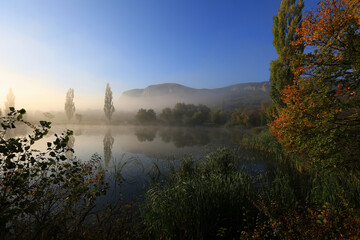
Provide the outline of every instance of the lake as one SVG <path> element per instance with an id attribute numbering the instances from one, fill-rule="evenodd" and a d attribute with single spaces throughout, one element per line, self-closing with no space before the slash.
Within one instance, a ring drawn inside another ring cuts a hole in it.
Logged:
<path id="1" fill-rule="evenodd" d="M 181 160 L 185 157 L 191 157 L 197 160 L 218 148 L 224 146 L 239 150 L 239 142 L 244 134 L 248 134 L 246 130 L 219 128 L 193 127 L 166 127 L 116 126 L 86 126 L 74 125 L 70 126 L 58 125 L 52 127 L 50 133 L 43 139 L 38 142 L 34 145 L 35 149 L 46 150 L 46 143 L 54 140 L 54 133 L 60 133 L 70 128 L 74 133 L 69 142 L 69 146 L 73 148 L 75 153 L 68 152 L 68 158 L 76 157 L 82 161 L 88 160 L 95 154 L 101 157 L 101 166 L 108 170 L 106 178 L 110 183 L 110 188 L 106 197 L 102 201 L 114 201 L 120 198 L 121 191 L 124 201 L 128 201 L 140 196 L 154 179 L 165 178 L 169 176 L 171 168 L 177 169 Z M 245 163 L 250 171 L 255 170 L 263 170 L 266 166 L 263 160 L 242 151 L 245 160 L 252 160 Z M 9 135 L 25 135 L 25 132 L 11 133 L 10 131 Z"/>

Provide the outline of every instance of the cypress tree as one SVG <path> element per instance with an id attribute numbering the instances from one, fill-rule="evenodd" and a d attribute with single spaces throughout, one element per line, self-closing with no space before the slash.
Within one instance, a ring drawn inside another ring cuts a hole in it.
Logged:
<path id="1" fill-rule="evenodd" d="M 115 111 L 115 109 L 113 105 L 113 98 L 111 89 L 109 83 L 107 83 L 105 95 L 104 107 L 104 111 L 105 115 L 109 122 L 110 124 L 112 116 L 112 115 Z"/>

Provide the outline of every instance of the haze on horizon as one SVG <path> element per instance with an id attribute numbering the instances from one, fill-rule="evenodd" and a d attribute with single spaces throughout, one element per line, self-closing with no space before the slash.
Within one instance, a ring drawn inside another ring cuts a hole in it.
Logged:
<path id="1" fill-rule="evenodd" d="M 272 18 L 279 8 L 281 0 L 241 1 L 190 0 L 180 1 L 155 0 L 151 1 L 77 1 L 16 0 L 0 2 L 0 98 L 0 108 L 4 109 L 4 103 L 10 87 L 14 90 L 16 106 L 28 109 L 51 110 L 63 110 L 66 92 L 72 87 L 75 91 L 75 104 L 77 109 L 103 109 L 106 83 L 110 83 L 113 93 L 115 105 L 122 92 L 135 88 L 144 88 L 150 85 L 172 82 L 195 88 L 216 88 L 244 82 L 260 82 L 269 80 L 269 65 L 271 60 L 276 59 L 276 52 L 272 45 Z M 305 10 L 315 6 L 317 1 L 305 0 Z"/>

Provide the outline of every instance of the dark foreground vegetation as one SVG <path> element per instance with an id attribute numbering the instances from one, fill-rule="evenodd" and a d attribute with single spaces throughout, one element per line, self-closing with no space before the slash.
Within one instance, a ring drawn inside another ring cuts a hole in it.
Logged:
<path id="1" fill-rule="evenodd" d="M 6 239 L 16 238 L 29 239 L 229 239 L 298 239 L 300 235 L 302 239 L 357 239 L 360 235 L 360 176 L 358 171 L 338 167 L 319 170 L 304 165 L 301 158 L 295 155 L 283 154 L 281 145 L 266 130 L 257 135 L 244 137 L 242 150 L 234 150 L 221 148 L 199 160 L 184 158 L 178 170 L 170 169 L 173 173 L 167 178 L 156 178 L 140 202 L 123 203 L 120 198 L 116 204 L 97 206 L 97 198 L 105 193 L 107 188 L 104 169 L 99 168 L 96 158 L 86 163 L 80 162 L 67 156 L 67 144 L 71 131 L 57 137 L 44 152 L 34 152 L 32 145 L 47 133 L 51 123 L 41 122 L 38 127 L 22 120 L 24 110 L 10 112 L 8 116 L 2 118 L 2 131 L 0 147 L 1 161 L 1 238 Z M 34 134 L 27 137 L 5 139 L 4 135 L 7 130 L 16 126 L 16 124 L 25 124 L 34 129 Z M 257 172 L 250 172 L 246 164 L 252 164 L 246 149 L 257 150 L 258 157 L 268 160 L 267 169 Z"/>

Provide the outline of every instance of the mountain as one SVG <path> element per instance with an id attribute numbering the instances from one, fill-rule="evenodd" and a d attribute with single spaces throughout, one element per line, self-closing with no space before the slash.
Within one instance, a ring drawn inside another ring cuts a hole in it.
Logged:
<path id="1" fill-rule="evenodd" d="M 219 108 L 223 105 L 226 110 L 231 110 L 240 106 L 244 106 L 248 108 L 255 108 L 260 106 L 262 101 L 270 102 L 269 92 L 270 86 L 270 82 L 254 82 L 250 83 L 241 83 L 221 88 L 211 89 L 197 89 L 188 87 L 174 83 L 168 83 L 148 86 L 144 89 L 134 89 L 123 92 L 119 100 L 120 104 L 128 107 L 137 109 L 142 108 L 152 108 L 159 111 L 165 107 L 173 107 L 178 102 L 197 104 L 204 104 L 212 108 Z"/>

